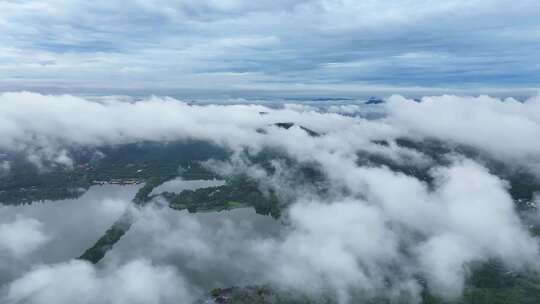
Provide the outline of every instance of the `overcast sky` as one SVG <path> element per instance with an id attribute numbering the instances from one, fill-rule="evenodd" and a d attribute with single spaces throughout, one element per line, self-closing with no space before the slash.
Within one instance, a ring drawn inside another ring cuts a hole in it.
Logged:
<path id="1" fill-rule="evenodd" d="M 440 92 L 533 95 L 540 86 L 540 2 L 536 0 L 448 0 L 444 1 L 412 0 L 377 1 L 373 0 L 208 0 L 146 0 L 46 1 L 0 0 L 0 92 L 25 89 L 44 92 L 115 94 L 150 94 L 184 96 L 337 96 L 349 96 L 396 93 L 421 95 Z"/>

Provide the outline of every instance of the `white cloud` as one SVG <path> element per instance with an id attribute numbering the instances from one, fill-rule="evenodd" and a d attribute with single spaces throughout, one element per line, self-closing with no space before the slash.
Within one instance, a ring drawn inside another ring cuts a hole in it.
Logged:
<path id="1" fill-rule="evenodd" d="M 152 92 L 172 90 L 190 96 L 184 89 L 195 89 L 197 94 L 219 96 L 222 92 L 280 95 L 287 93 L 308 94 L 319 92 L 332 95 L 345 93 L 362 95 L 374 84 L 399 87 L 402 93 L 419 86 L 426 88 L 441 87 L 461 88 L 479 82 L 490 91 L 503 87 L 521 92 L 536 84 L 535 50 L 538 2 L 526 0 L 510 8 L 505 1 L 448 1 L 442 2 L 401 0 L 392 2 L 335 0 L 251 1 L 132 1 L 111 1 L 88 4 L 84 1 L 47 1 L 4 1 L 0 3 L 0 22 L 3 30 L 0 34 L 4 47 L 0 49 L 0 71 L 4 76 L 2 87 L 7 90 L 24 89 L 58 90 L 65 92 L 71 88 L 84 88 L 96 92 L 102 89 Z M 454 61 L 432 60 L 422 62 L 409 58 L 400 58 L 399 54 L 421 54 L 445 54 Z M 219 73 L 238 73 L 248 77 L 223 77 L 220 82 L 208 82 Z M 329 72 L 324 66 L 349 66 L 350 70 Z M 458 62 L 466 64 L 468 68 L 465 74 Z M 512 20 L 523 20 L 517 26 Z"/>
<path id="2" fill-rule="evenodd" d="M 538 242 L 528 234 L 514 210 L 513 202 L 507 192 L 505 183 L 477 164 L 466 160 L 437 170 L 437 187 L 432 191 L 416 179 L 382 168 L 350 168 L 346 174 L 352 178 L 346 182 L 350 192 L 366 196 L 366 201 L 334 201 L 330 204 L 296 204 L 290 210 L 290 219 L 294 229 L 283 242 L 266 243 L 262 251 L 276 263 L 275 281 L 301 289 L 322 290 L 328 283 L 342 298 L 363 288 L 377 295 L 385 288 L 385 279 L 389 279 L 395 291 L 403 288 L 412 297 L 419 288 L 414 283 L 413 275 L 424 274 L 432 292 L 450 298 L 460 296 L 471 262 L 485 262 L 491 259 L 499 259 L 512 269 L 538 268 Z"/>
<path id="3" fill-rule="evenodd" d="M 209 224 L 200 217 L 153 207 L 146 208 L 124 241 L 107 257 L 111 261 L 145 256 L 160 261 L 177 261 L 182 269 L 212 286 L 267 284 L 317 297 L 333 295 L 342 303 L 384 295 L 394 299 L 417 300 L 422 288 L 417 280 L 418 276 L 425 278 L 431 292 L 448 299 L 459 297 L 474 264 L 486 262 L 494 259 L 499 260 L 510 270 L 538 269 L 538 240 L 530 235 L 516 213 L 505 183 L 478 164 L 468 160 L 458 160 L 449 167 L 440 167 L 434 170 L 435 186 L 432 190 L 415 178 L 393 172 L 386 168 L 360 168 L 344 161 L 348 168 L 346 181 L 332 179 L 332 187 L 339 187 L 344 182 L 349 194 L 343 197 L 320 198 L 299 186 L 294 190 L 282 179 L 270 177 L 277 190 L 295 192 L 296 201 L 284 215 L 285 226 L 279 234 L 268 236 L 258 235 L 252 223 L 222 215 Z M 329 169 L 338 170 L 331 162 L 320 163 Z M 141 242 L 148 246 L 140 247 Z"/>
<path id="4" fill-rule="evenodd" d="M 0 223 L 0 256 L 7 254 L 8 257 L 15 258 L 23 258 L 47 242 L 50 238 L 43 230 L 43 224 L 35 219 L 18 216 L 12 222 Z"/>
<path id="5" fill-rule="evenodd" d="M 313 107 L 289 105 L 283 108 L 272 108 L 259 105 L 190 105 L 171 98 L 151 98 L 136 102 L 106 98 L 95 101 L 73 96 L 48 96 L 31 93 L 8 93 L 0 95 L 1 148 L 29 152 L 34 147 L 47 147 L 53 156 L 61 155 L 64 146 L 95 146 L 144 140 L 158 141 L 191 138 L 211 141 L 237 152 L 228 163 L 212 163 L 225 172 L 248 172 L 294 202 L 284 217 L 289 225 L 280 237 L 249 236 L 249 227 L 225 219 L 217 233 L 194 219 L 163 219 L 160 211 L 150 208 L 142 211 L 140 222 L 129 232 L 135 243 L 148 245 L 118 251 L 115 258 L 151 256 L 153 260 L 167 263 L 175 255 L 190 259 L 187 270 L 195 273 L 209 269 L 216 270 L 215 281 L 220 283 L 218 273 L 227 273 L 226 278 L 248 284 L 267 282 L 311 294 L 330 293 L 344 303 L 358 296 L 368 297 L 383 294 L 393 298 L 404 297 L 416 299 L 421 288 L 416 281 L 418 275 L 425 277 L 432 292 L 448 298 L 460 296 L 472 263 L 498 259 L 509 269 L 518 271 L 530 267 L 538 269 L 538 240 L 531 236 L 516 213 L 507 183 L 476 162 L 459 155 L 446 155 L 448 166 L 435 165 L 430 158 L 417 151 L 399 147 L 391 140 L 404 136 L 422 140 L 435 137 L 443 142 L 469 145 L 507 163 L 538 164 L 539 147 L 534 139 L 538 138 L 540 116 L 537 97 L 523 103 L 486 97 L 429 97 L 418 103 L 396 96 L 389 99 L 386 119 L 372 120 L 323 112 Z M 32 284 L 66 269 L 74 268 L 91 287 L 57 295 L 69 301 L 77 293 L 90 297 L 101 292 L 101 280 L 124 287 L 139 284 L 109 272 L 102 273 L 81 262 L 73 262 L 67 265 L 45 266 L 10 286 L 9 299 L 18 299 L 35 291 Z M 315 163 L 326 175 L 330 194 L 320 196 L 305 185 L 296 185 L 290 174 L 294 167 L 274 159 L 275 174 L 270 174 L 243 158 L 242 151 L 259 152 L 265 146 L 285 152 L 293 161 Z M 383 166 L 361 166 L 357 164 L 359 150 L 425 169 L 432 166 L 433 185 Z M 177 296 L 152 285 L 157 290 L 148 301 Z M 130 294 L 107 294 L 103 302 L 133 298 Z M 287 130 L 273 126 L 274 122 L 293 122 L 298 124 Z M 298 126 L 304 126 L 324 135 L 313 138 Z M 391 141 L 388 145 L 373 144 L 374 139 Z M 43 299 L 56 296 L 43 291 Z M 121 265 L 119 273 L 129 272 Z M 136 266 L 147 270 L 148 264 Z"/>
<path id="6" fill-rule="evenodd" d="M 511 98 L 503 100 L 486 96 L 472 97 L 463 97 L 447 95 L 436 97 L 424 97 L 421 102 L 415 102 L 399 96 L 394 96 L 390 98 L 387 106 L 389 117 L 393 124 L 406 128 L 410 136 L 421 138 L 434 138 L 456 144 L 467 145 L 486 152 L 491 156 L 509 162 L 517 162 L 522 165 L 530 167 L 540 175 L 540 143 L 535 139 L 540 137 L 540 100 L 538 96 L 531 98 L 525 102 L 520 102 Z"/>
<path id="7" fill-rule="evenodd" d="M 0 140 L 0 148 L 11 150 L 26 150 L 32 155 L 52 161 L 60 161 L 65 164 L 69 164 L 62 149 L 66 146 L 77 145 L 93 146 L 107 144 L 115 144 L 146 140 L 156 141 L 194 138 L 212 141 L 235 149 L 246 146 L 250 146 L 255 149 L 267 145 L 289 146 L 304 149 L 297 145 L 290 145 L 289 137 L 294 136 L 310 145 L 317 144 L 302 130 L 294 127 L 295 133 L 277 128 L 270 128 L 268 136 L 257 133 L 256 128 L 267 128 L 271 123 L 294 121 L 299 124 L 317 131 L 338 131 L 345 126 L 349 128 L 347 132 L 363 130 L 366 135 L 354 141 L 366 142 L 366 138 L 395 132 L 383 124 L 360 120 L 335 114 L 327 114 L 310 111 L 303 113 L 288 109 L 278 110 L 256 105 L 222 105 L 192 106 L 174 99 L 153 97 L 136 103 L 107 100 L 102 103 L 89 101 L 82 98 L 68 95 L 58 96 L 50 96 L 24 92 L 0 94 L 0 125 L 3 136 Z M 337 143 L 329 136 L 322 145 Z M 259 112 L 267 112 L 271 115 L 260 115 Z"/>
<path id="8" fill-rule="evenodd" d="M 6 174 L 10 172 L 11 168 L 11 163 L 8 161 L 0 161 L 0 177 L 1 177 Z"/>
<path id="9" fill-rule="evenodd" d="M 194 303 L 194 298 L 187 284 L 174 269 L 168 266 L 154 265 L 146 260 L 133 260 L 117 266 L 109 265 L 104 268 L 98 268 L 87 262 L 78 260 L 74 260 L 64 263 L 38 266 L 10 284 L 5 289 L 2 302 L 7 303 L 18 303 L 22 301 L 36 304 L 63 303 L 117 303 L 121 304 L 126 303 L 164 304 L 169 303 Z"/>

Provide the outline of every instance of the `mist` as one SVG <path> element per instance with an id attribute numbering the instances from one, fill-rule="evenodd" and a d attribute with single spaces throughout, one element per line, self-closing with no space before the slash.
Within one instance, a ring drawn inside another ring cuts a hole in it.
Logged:
<path id="1" fill-rule="evenodd" d="M 0 298 L 9 303 L 90 303 L 98 299 L 103 303 L 171 303 L 182 299 L 183 303 L 193 303 L 205 290 L 202 283 L 187 281 L 186 272 L 204 277 L 205 266 L 215 271 L 214 284 L 270 284 L 280 289 L 297 291 L 312 297 L 334 297 L 340 304 L 381 297 L 418 303 L 424 288 L 445 299 L 459 299 L 476 264 L 497 260 L 509 271 L 540 271 L 538 239 L 529 232 L 526 222 L 516 209 L 507 178 L 488 166 L 492 160 L 511 170 L 524 170 L 540 179 L 540 98 L 536 96 L 522 102 L 510 98 L 442 96 L 424 98 L 419 102 L 394 95 L 378 109 L 384 114 L 381 119 L 367 119 L 353 114 L 367 105 L 323 109 L 298 105 L 272 107 L 248 104 L 222 105 L 194 105 L 171 98 L 152 97 L 136 102 L 108 98 L 97 101 L 69 95 L 57 96 L 20 92 L 0 94 L 0 150 L 19 153 L 38 166 L 51 162 L 67 168 L 74 167 L 71 150 L 146 141 L 163 142 L 192 139 L 207 141 L 231 151 L 231 158 L 224 161 L 209 161 L 204 165 L 223 176 L 245 173 L 276 193 L 285 206 L 281 227 L 268 234 L 249 234 L 250 224 L 240 219 L 224 219 L 215 225 L 206 225 L 204 220 L 181 212 L 167 211 L 158 202 L 135 212 L 138 219 L 134 227 L 101 264 L 94 266 L 78 260 L 56 263 L 38 263 L 2 287 Z M 23 254 L 36 250 L 55 237 L 44 232 L 38 219 L 31 216 L 16 218 L 0 225 L 0 252 Z M 403 138 L 416 142 L 436 140 L 449 149 L 436 158 L 428 152 L 398 144 Z M 294 174 L 305 164 L 316 168 L 324 178 L 324 192 Z M 271 171 L 252 161 L 252 157 L 269 150 L 277 151 L 278 157 L 270 162 Z M 362 161 L 362 154 L 383 157 L 392 165 Z M 426 178 L 396 169 L 402 166 L 414 168 L 424 173 Z M 12 233 L 23 236 L 24 244 L 9 241 Z M 279 122 L 294 122 L 289 130 L 275 126 Z M 303 127 L 316 132 L 317 136 L 310 135 Z"/>

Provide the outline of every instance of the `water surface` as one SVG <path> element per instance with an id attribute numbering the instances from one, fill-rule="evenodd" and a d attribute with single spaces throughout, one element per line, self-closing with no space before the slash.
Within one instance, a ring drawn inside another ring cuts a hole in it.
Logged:
<path id="1" fill-rule="evenodd" d="M 152 190 L 151 195 L 160 194 L 164 192 L 179 193 L 185 190 L 195 190 L 201 188 L 220 186 L 224 185 L 226 181 L 220 180 L 184 180 L 180 178 L 165 182 Z"/>
<path id="2" fill-rule="evenodd" d="M 5 206 L 0 206 L 0 224 L 10 225 L 20 218 L 37 220 L 40 224 L 39 230 L 49 239 L 33 251 L 24 256 L 14 256 L 8 252 L 0 252 L 0 285 L 6 280 L 35 264 L 63 262 L 79 256 L 84 250 L 92 245 L 124 211 L 141 185 L 128 186 L 106 185 L 104 186 L 93 186 L 79 198 L 55 201 L 35 202 L 27 205 Z M 21 242 L 28 241 L 21 238 Z"/>

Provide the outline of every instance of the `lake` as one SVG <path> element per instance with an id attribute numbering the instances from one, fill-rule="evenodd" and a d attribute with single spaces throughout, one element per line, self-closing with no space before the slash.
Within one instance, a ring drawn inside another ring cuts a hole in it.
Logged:
<path id="1" fill-rule="evenodd" d="M 220 286 L 229 282 L 238 283 L 246 280 L 249 276 L 238 271 L 243 266 L 237 263 L 258 263 L 252 259 L 252 254 L 243 249 L 248 246 L 250 241 L 280 236 L 282 225 L 271 217 L 259 215 L 251 208 L 244 208 L 227 211 L 191 214 L 185 210 L 181 211 L 171 209 L 158 200 L 138 213 L 137 220 L 126 234 L 113 248 L 99 264 L 110 263 L 138 258 L 145 258 L 157 263 L 175 265 L 190 281 L 199 286 Z M 41 230 L 50 240 L 24 257 L 7 257 L 0 249 L 0 285 L 12 280 L 35 265 L 63 262 L 79 256 L 96 242 L 117 218 L 123 214 L 138 190 L 142 185 L 106 185 L 91 187 L 86 193 L 77 199 L 37 202 L 29 205 L 9 206 L 0 206 L 0 224 L 10 224 L 19 217 L 34 219 L 41 223 Z M 165 192 L 179 192 L 183 190 L 222 185 L 224 181 L 214 180 L 200 180 L 192 181 L 172 180 L 154 189 L 154 194 Z"/>

